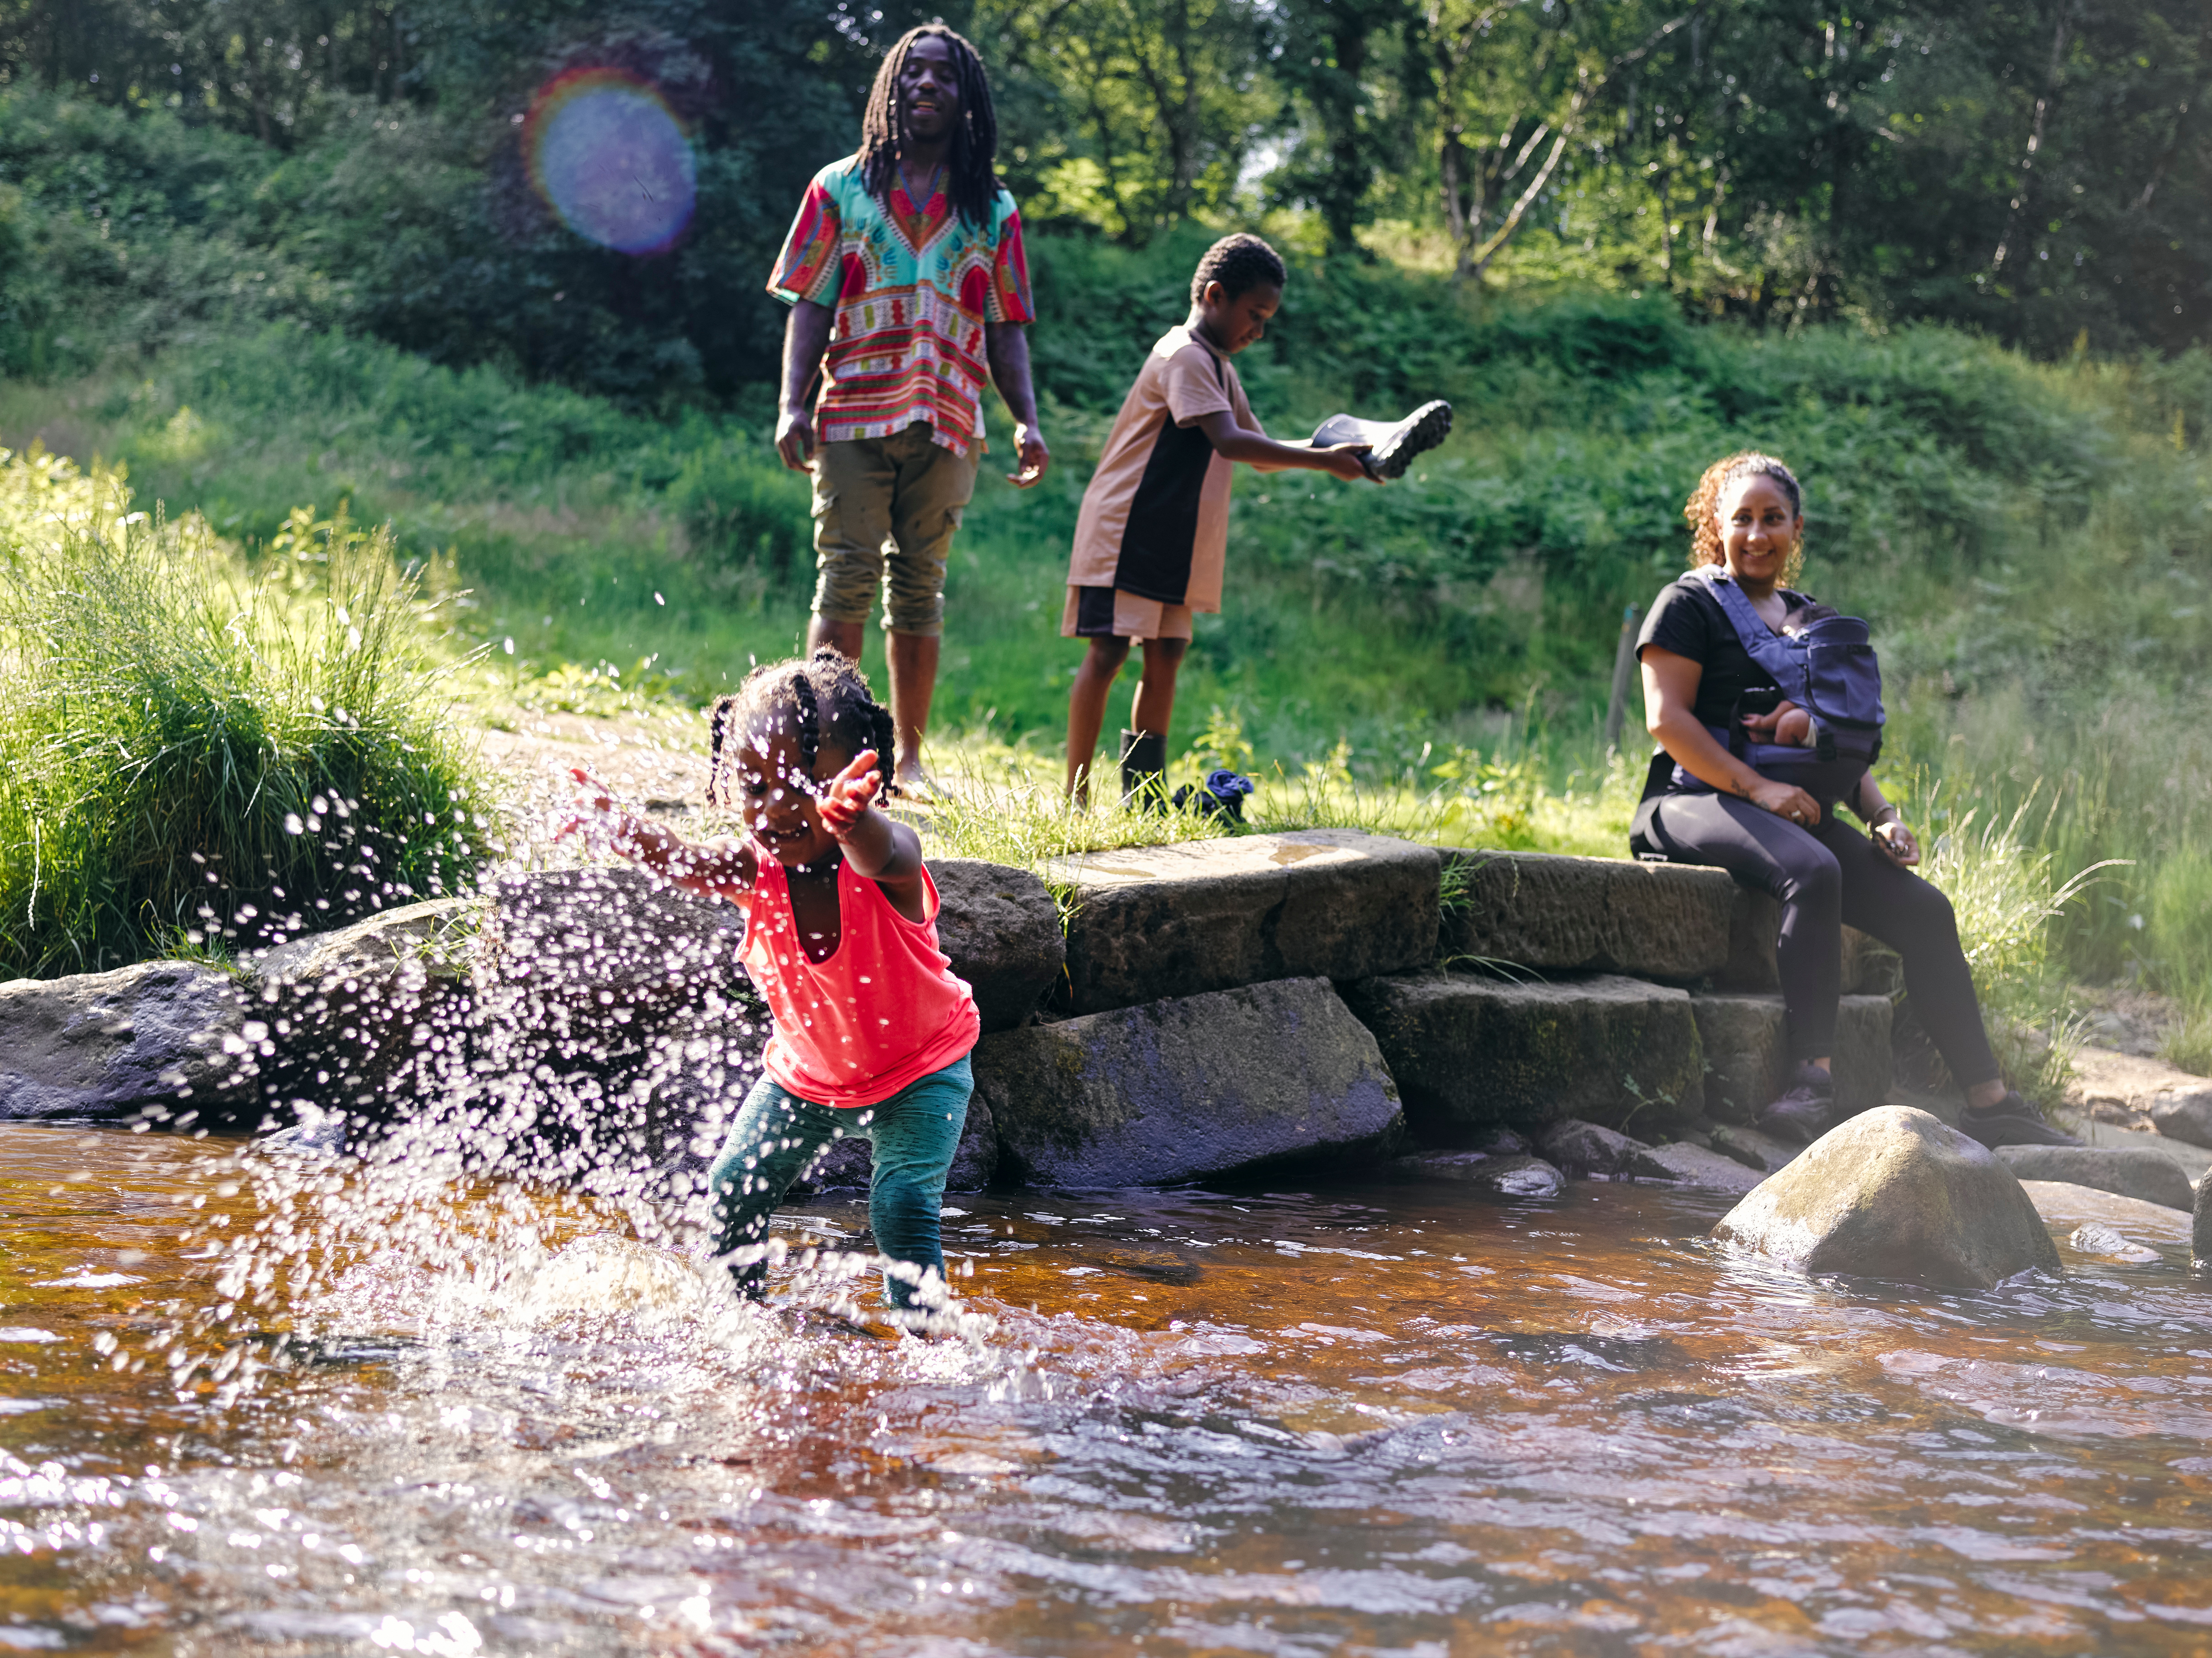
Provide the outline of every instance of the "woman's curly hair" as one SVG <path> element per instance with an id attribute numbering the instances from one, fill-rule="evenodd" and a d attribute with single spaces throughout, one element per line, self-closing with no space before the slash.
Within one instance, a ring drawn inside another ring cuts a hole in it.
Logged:
<path id="1" fill-rule="evenodd" d="M 728 773 L 735 765 L 736 746 L 746 738 L 781 726 L 794 734 L 809 782 L 828 780 L 815 778 L 818 752 L 825 741 L 851 756 L 872 749 L 877 756 L 878 799 L 889 793 L 894 737 L 890 711 L 874 701 L 869 685 L 855 662 L 835 649 L 824 647 L 805 660 L 795 659 L 755 667 L 736 692 L 718 698 L 711 708 L 708 804 L 729 806 Z"/>
<path id="2" fill-rule="evenodd" d="M 1790 500 L 1793 516 L 1802 514 L 1802 495 L 1799 483 L 1791 471 L 1782 460 L 1758 451 L 1741 451 L 1718 460 L 1705 471 L 1682 511 L 1692 531 L 1691 568 L 1723 564 L 1726 562 L 1717 520 L 1718 503 L 1725 489 L 1742 477 L 1755 475 L 1768 477 L 1779 485 Z M 1784 564 L 1780 585 L 1794 587 L 1802 573 L 1803 537 L 1801 534 Z"/>

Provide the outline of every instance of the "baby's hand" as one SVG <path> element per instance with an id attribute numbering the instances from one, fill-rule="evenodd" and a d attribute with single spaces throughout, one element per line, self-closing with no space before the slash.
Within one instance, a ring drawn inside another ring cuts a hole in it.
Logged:
<path id="1" fill-rule="evenodd" d="M 816 805 L 823 823 L 834 837 L 842 840 L 849 835 L 872 804 L 878 790 L 878 756 L 873 750 L 864 750 L 839 774 L 823 786 Z"/>

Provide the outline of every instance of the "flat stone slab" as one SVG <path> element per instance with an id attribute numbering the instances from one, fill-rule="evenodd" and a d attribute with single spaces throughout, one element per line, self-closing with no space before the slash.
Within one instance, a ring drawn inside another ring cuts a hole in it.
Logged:
<path id="1" fill-rule="evenodd" d="M 2191 1218 L 2189 1213 L 2076 1183 L 2030 1179 L 2020 1183 L 2047 1227 L 2063 1235 L 2086 1227 L 2102 1227 L 2116 1232 L 2130 1242 L 2171 1245 L 2190 1242 Z M 2109 1248 L 2088 1243 L 2075 1245 L 2092 1254 L 2112 1254 Z"/>
<path id="2" fill-rule="evenodd" d="M 1555 1195 L 1564 1187 L 1565 1177 L 1555 1166 L 1528 1153 L 1496 1154 L 1477 1151 L 1422 1152 L 1394 1159 L 1389 1170 L 1395 1178 L 1462 1185 L 1509 1197 L 1547 1197 Z"/>
<path id="3" fill-rule="evenodd" d="M 1725 1156 L 1685 1141 L 1656 1146 L 1638 1147 L 1628 1170 L 1638 1179 L 1662 1181 L 1741 1196 L 1757 1187 L 1765 1176 Z"/>
<path id="4" fill-rule="evenodd" d="M 1387 837 L 1332 829 L 1200 841 L 1087 854 L 1054 865 L 1051 878 L 1074 885 L 1076 908 L 1066 933 L 1066 985 L 1055 1004 L 1079 1015 L 1275 980 L 1310 977 L 1346 981 L 1428 965 L 1435 959 L 1438 937 L 1439 857 L 1434 849 Z"/>
<path id="5" fill-rule="evenodd" d="M 2158 1058 L 2120 1052 L 2087 1042 L 2076 1050 L 2066 1092 L 2067 1105 L 2100 1123 L 2144 1131 L 2152 1128 L 2152 1101 L 2162 1095 L 2175 1096 L 2172 1104 L 2195 1090 L 2212 1090 L 2212 1080 L 2184 1071 Z"/>
<path id="6" fill-rule="evenodd" d="M 1030 872 L 976 859 L 931 859 L 929 869 L 940 896 L 939 940 L 955 973 L 972 986 L 984 1033 L 1011 1029 L 1023 1024 L 1059 981 L 1066 959 L 1066 944 L 1052 895 L 1042 879 Z"/>
<path id="7" fill-rule="evenodd" d="M 1004 1170 L 1038 1185 L 1092 1189 L 1174 1184 L 1270 1165 L 1318 1162 L 1342 1167 L 1385 1155 L 1403 1127 L 1399 1096 L 1373 1039 L 1324 979 L 1301 978 L 1164 1000 L 985 1036 L 973 1055 L 978 1091 L 996 1124 Z"/>
<path id="8" fill-rule="evenodd" d="M 1763 1175 L 1777 1172 L 1792 1162 L 1803 1148 L 1785 1142 L 1747 1127 L 1722 1123 L 1710 1133 L 1713 1150 Z"/>
<path id="9" fill-rule="evenodd" d="M 1714 1228 L 1714 1238 L 1808 1274 L 1839 1274 L 1960 1288 L 1989 1288 L 2026 1270 L 2059 1273 L 2060 1260 L 2041 1216 L 2009 1169 L 1978 1144 L 1923 1110 L 1886 1105 L 1856 1116 L 1820 1138 L 1786 1168 L 1762 1181 Z"/>
<path id="10" fill-rule="evenodd" d="M 1704 1097 L 1707 1114 L 1726 1123 L 1748 1124 L 1760 1108 L 1780 1093 L 1788 1067 L 1783 1003 L 1779 994 L 1699 993 L 1692 999 L 1708 1068 Z M 1893 1009 L 1887 996 L 1850 994 L 1840 998 L 1834 1067 L 1838 1112 L 1848 1116 L 1885 1102 L 1895 1078 L 1891 1035 Z"/>
<path id="11" fill-rule="evenodd" d="M 1996 1154 L 2021 1181 L 2055 1181 L 2092 1188 L 2186 1212 L 2194 1206 L 2195 1192 L 2189 1177 L 2179 1163 L 2153 1148 L 2124 1150 L 2092 1147 L 2021 1145 L 1997 1148 Z"/>
<path id="12" fill-rule="evenodd" d="M 1703 1099 L 1703 1053 L 1688 993 L 1614 975 L 1555 983 L 1516 983 L 1467 974 L 1433 972 L 1364 980 L 1344 987 L 1346 1000 L 1375 1034 L 1405 1100 L 1409 1119 L 1439 1139 L 1463 1139 L 1468 1131 L 1494 1126 L 1533 1129 L 1571 1115 L 1610 1127 L 1633 1122 L 1653 1128 L 1698 1116 Z"/>
<path id="13" fill-rule="evenodd" d="M 1731 876 L 1717 869 L 1572 856 L 1449 848 L 1441 854 L 1462 896 L 1444 917 L 1443 958 L 1480 958 L 1545 973 L 1597 971 L 1686 984 L 1719 972 L 1729 960 L 1730 921 L 1737 886 Z"/>
<path id="14" fill-rule="evenodd" d="M 259 1095 L 250 1073 L 270 1034 L 247 1005 L 240 981 L 223 970 L 191 962 L 141 963 L 105 973 L 0 983 L 0 1121 L 134 1119 L 150 1108 L 162 1120 L 224 1121 L 252 1109 Z"/>

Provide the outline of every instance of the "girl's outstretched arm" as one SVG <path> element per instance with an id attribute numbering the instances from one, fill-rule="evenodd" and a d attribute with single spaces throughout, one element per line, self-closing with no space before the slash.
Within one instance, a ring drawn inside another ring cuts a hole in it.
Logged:
<path id="1" fill-rule="evenodd" d="M 878 757 L 873 750 L 864 750 L 823 788 L 817 805 L 823 825 L 838 841 L 854 873 L 875 881 L 900 914 L 916 923 L 926 920 L 922 871 L 923 861 L 918 836 L 909 825 L 895 821 L 872 804 L 877 789 Z"/>
<path id="2" fill-rule="evenodd" d="M 662 875 L 684 890 L 742 903 L 748 900 L 756 876 L 756 858 L 750 841 L 690 842 L 659 824 L 638 816 L 616 800 L 608 787 L 583 767 L 570 768 L 580 791 L 575 808 L 556 831 L 556 840 L 578 831 L 602 831 L 613 852 Z"/>

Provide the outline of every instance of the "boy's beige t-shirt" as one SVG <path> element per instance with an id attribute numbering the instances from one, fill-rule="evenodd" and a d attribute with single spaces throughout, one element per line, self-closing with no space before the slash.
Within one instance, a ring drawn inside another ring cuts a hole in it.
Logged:
<path id="1" fill-rule="evenodd" d="M 1172 328 L 1153 346 L 1117 416 L 1080 507 L 1068 580 L 1073 587 L 1110 587 L 1202 612 L 1218 612 L 1234 465 L 1217 452 L 1195 422 L 1209 413 L 1227 410 L 1245 428 L 1257 429 L 1237 374 L 1226 357 L 1186 325 Z"/>

